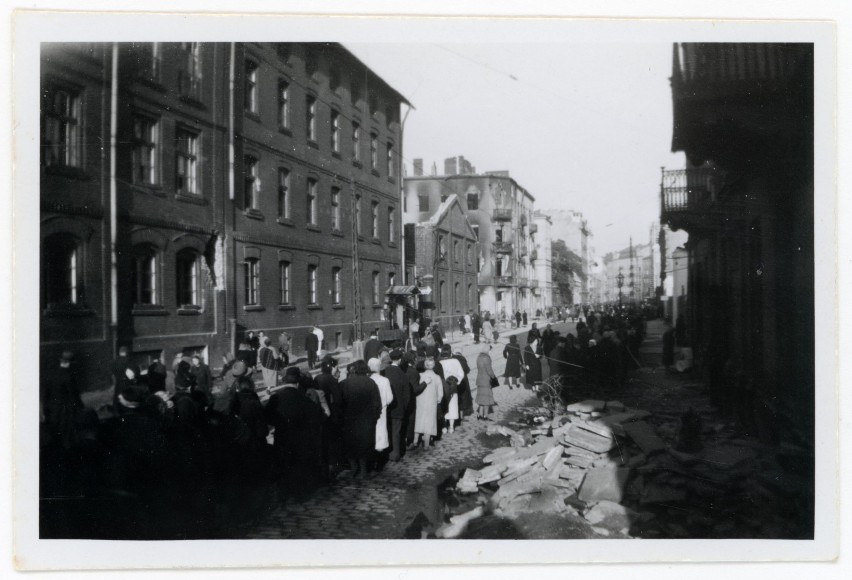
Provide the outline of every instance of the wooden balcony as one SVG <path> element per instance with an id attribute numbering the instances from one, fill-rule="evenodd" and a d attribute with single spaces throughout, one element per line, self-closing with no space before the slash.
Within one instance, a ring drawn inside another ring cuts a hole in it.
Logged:
<path id="1" fill-rule="evenodd" d="M 504 276 L 495 276 L 494 279 L 495 285 L 499 287 L 514 286 L 514 277 L 510 275 L 506 275 Z"/>

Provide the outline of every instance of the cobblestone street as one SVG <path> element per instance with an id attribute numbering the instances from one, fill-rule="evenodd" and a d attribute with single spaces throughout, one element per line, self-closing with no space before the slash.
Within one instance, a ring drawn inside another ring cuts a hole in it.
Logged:
<path id="1" fill-rule="evenodd" d="M 486 427 L 505 420 L 514 408 L 536 403 L 536 398 L 531 391 L 521 388 L 510 389 L 503 384 L 493 391 L 497 404 L 492 422 L 467 418 L 453 434 L 445 434 L 432 450 L 410 452 L 398 463 L 390 462 L 371 479 L 359 480 L 343 477 L 327 487 L 319 489 L 307 501 L 299 502 L 288 499 L 250 528 L 243 537 L 265 539 L 343 539 L 402 538 L 405 529 L 421 511 L 434 524 L 440 515 L 438 487 L 447 477 L 468 466 L 477 466 L 489 451 L 485 434 Z M 529 326 L 504 333 L 491 352 L 496 375 L 501 376 L 506 365 L 501 353 L 509 334 L 519 332 L 519 342 L 524 343 Z M 460 349 L 474 368 L 477 347 L 468 336 L 454 344 L 454 350 Z M 562 333 L 573 332 L 573 324 L 553 326 Z M 475 367 L 469 378 L 475 381 Z"/>

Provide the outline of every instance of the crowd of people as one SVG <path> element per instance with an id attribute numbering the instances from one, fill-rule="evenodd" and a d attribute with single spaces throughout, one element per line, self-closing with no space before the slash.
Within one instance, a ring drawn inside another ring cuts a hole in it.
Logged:
<path id="1" fill-rule="evenodd" d="M 489 421 L 495 405 L 493 389 L 500 384 L 491 360 L 495 335 L 486 332 L 491 316 L 474 315 L 470 325 L 479 328 L 476 361 L 471 361 L 443 341 L 437 325 L 422 320 L 423 332 L 412 333 L 406 343 L 383 344 L 374 333 L 363 346 L 363 357 L 341 368 L 330 354 L 308 364 L 320 366 L 318 375 L 289 364 L 290 337 L 281 335 L 276 349 L 262 333 L 249 333 L 235 356 L 225 355 L 221 374 L 215 378 L 200 354 L 178 354 L 169 366 L 162 358 L 140 371 L 123 347 L 111 367 L 114 390 L 111 414 L 83 407 L 71 352 L 64 352 L 55 370 L 41 381 L 42 497 L 105 497 L 113 515 L 121 512 L 115 505 L 148 515 L 152 526 L 141 525 L 138 517 L 108 517 L 112 537 L 152 537 L 170 528 L 172 536 L 201 536 L 218 517 L 223 506 L 239 504 L 247 490 L 275 489 L 286 496 L 303 497 L 337 477 L 366 478 L 412 453 L 428 453 L 469 420 Z M 549 360 L 550 374 L 576 378 L 579 374 L 621 382 L 645 333 L 642 314 L 628 311 L 588 312 L 577 326 L 577 335 L 562 336 L 547 324 L 541 331 L 533 322 L 522 347 L 513 333 L 500 352 L 507 363 L 503 375 L 507 387 L 537 390 L 542 382 L 542 360 Z M 266 388 L 258 388 L 254 376 L 258 370 Z"/>

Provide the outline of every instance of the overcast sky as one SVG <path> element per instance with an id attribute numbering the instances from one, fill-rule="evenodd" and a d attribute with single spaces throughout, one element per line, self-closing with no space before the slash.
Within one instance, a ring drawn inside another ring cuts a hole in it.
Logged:
<path id="1" fill-rule="evenodd" d="M 444 158 L 463 155 L 480 171 L 509 170 L 512 176 L 536 198 L 537 209 L 572 209 L 584 212 L 593 233 L 598 255 L 628 246 L 630 236 L 647 242 L 649 224 L 659 219 L 660 167 L 682 168 L 684 155 L 670 153 L 672 116 L 670 83 L 672 51 L 670 43 L 650 44 L 465 44 L 347 44 L 348 48 L 416 106 L 406 120 L 403 153 L 411 175 L 411 159 L 423 158 L 426 173 L 434 161 L 442 175 Z"/>

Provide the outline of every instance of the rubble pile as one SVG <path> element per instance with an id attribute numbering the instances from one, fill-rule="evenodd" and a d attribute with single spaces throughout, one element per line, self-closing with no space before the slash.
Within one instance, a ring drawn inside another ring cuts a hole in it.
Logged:
<path id="1" fill-rule="evenodd" d="M 708 427 L 703 435 L 711 444 L 697 450 L 694 438 L 687 447 L 681 441 L 685 425 L 672 427 L 670 419 L 655 426 L 650 412 L 628 407 L 619 402 L 589 399 L 566 406 L 564 413 L 549 413 L 542 408 L 526 409 L 526 420 L 512 423 L 519 431 L 498 424 L 489 427 L 486 433 L 507 436 L 509 445 L 497 448 L 485 457 L 482 469 L 467 469 L 455 485 L 456 494 L 478 494 L 476 508 L 453 518 L 437 532 L 438 537 L 459 537 L 472 520 L 486 514 L 512 520 L 527 514 L 546 514 L 582 520 L 595 537 L 777 537 L 784 534 L 782 522 L 784 511 L 778 491 L 793 495 L 800 488 L 780 471 L 772 453 L 764 453 L 759 444 L 736 438 L 732 432 L 724 436 L 718 426 Z M 692 420 L 685 414 L 682 424 Z M 769 523 L 765 514 L 773 514 Z"/>

